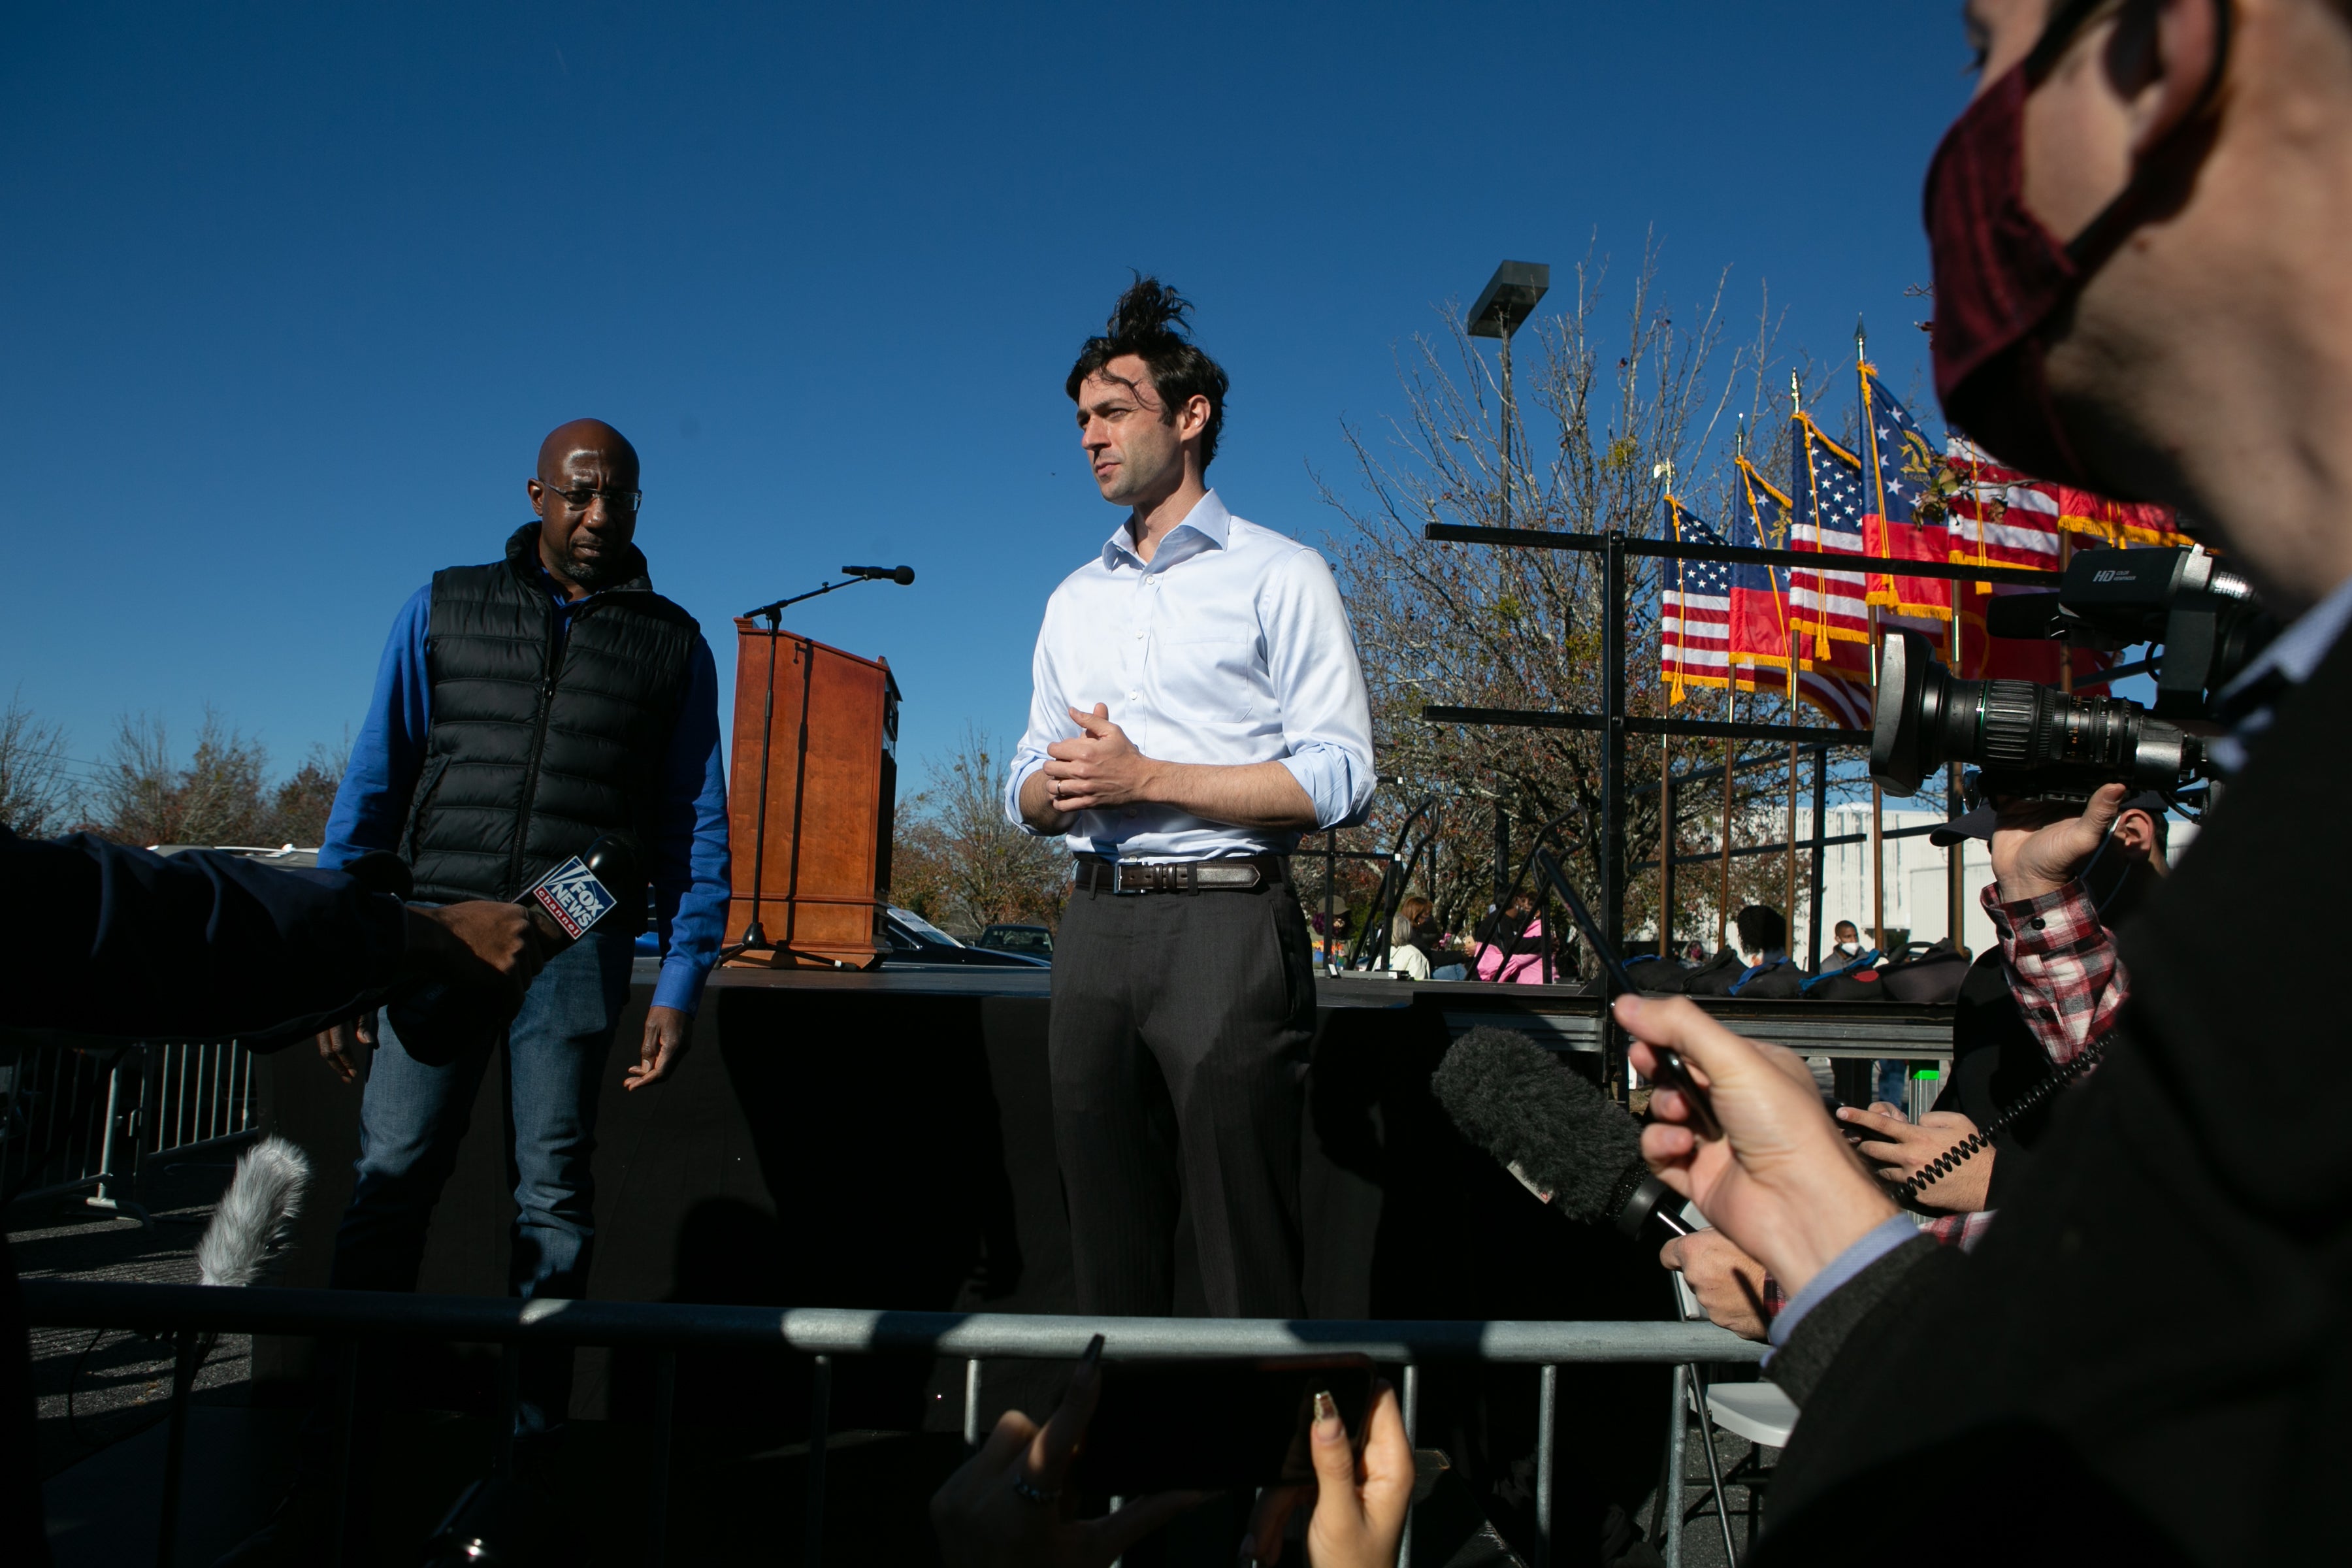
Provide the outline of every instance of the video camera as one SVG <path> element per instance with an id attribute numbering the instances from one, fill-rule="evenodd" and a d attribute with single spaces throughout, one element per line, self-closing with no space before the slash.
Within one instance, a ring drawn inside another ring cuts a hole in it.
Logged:
<path id="1" fill-rule="evenodd" d="M 2021 679 L 1963 680 L 1936 663 L 1928 639 L 1909 631 L 1885 643 L 1880 658 L 1870 758 L 1872 777 L 1893 794 L 1914 795 L 1932 770 L 1952 761 L 1977 764 L 1970 795 L 2080 801 L 2108 782 L 2173 794 L 2212 773 L 2200 739 L 2179 723 L 2206 717 L 2212 699 L 2278 633 L 2278 623 L 2255 602 L 2250 584 L 2197 548 L 2094 550 L 2073 558 L 2056 592 L 2005 595 L 1990 605 L 1986 627 L 1993 637 L 2067 639 L 2071 645 L 2111 653 L 2144 641 L 2161 645 L 2152 670 L 2159 695 L 2153 709 L 2123 698 L 2080 696 Z"/>

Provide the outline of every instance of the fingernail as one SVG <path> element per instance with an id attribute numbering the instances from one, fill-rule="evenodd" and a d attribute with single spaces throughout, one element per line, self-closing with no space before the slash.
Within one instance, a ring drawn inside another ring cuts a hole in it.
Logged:
<path id="1" fill-rule="evenodd" d="M 1254 1563 L 1255 1560 L 1255 1543 L 1254 1534 L 1244 1534 L 1238 1545 L 1234 1555 L 1237 1563 L 1245 1565 Z"/>
<path id="2" fill-rule="evenodd" d="M 1098 1332 L 1091 1338 L 1079 1361 L 1077 1369 L 1081 1373 L 1092 1371 L 1098 1362 L 1105 1344 L 1105 1336 Z"/>
<path id="3" fill-rule="evenodd" d="M 1339 1424 L 1336 1404 L 1328 1391 L 1318 1391 L 1314 1396 L 1314 1418 L 1318 1436 L 1327 1437 L 1333 1435 L 1324 1429 L 1327 1426 L 1335 1426 Z"/>

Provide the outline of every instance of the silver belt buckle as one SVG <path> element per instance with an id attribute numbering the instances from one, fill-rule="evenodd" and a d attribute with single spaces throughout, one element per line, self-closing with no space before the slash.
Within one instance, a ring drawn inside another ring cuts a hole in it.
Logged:
<path id="1" fill-rule="evenodd" d="M 1112 864 L 1113 873 L 1113 885 L 1111 890 L 1114 896 L 1137 896 L 1148 890 L 1140 888 L 1133 889 L 1125 889 L 1123 882 L 1124 860 L 1114 860 Z"/>

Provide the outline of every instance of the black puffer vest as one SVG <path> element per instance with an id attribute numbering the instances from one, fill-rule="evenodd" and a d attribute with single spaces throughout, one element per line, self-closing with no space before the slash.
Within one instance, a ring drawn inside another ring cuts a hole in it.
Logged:
<path id="1" fill-rule="evenodd" d="M 639 554 L 630 579 L 573 611 L 566 637 L 538 568 L 536 522 L 510 536 L 504 563 L 444 570 L 434 576 L 426 650 L 431 719 L 427 746 L 401 846 L 420 900 L 510 900 L 607 831 L 630 831 L 649 857 L 654 850 L 662 771 L 688 685 L 698 626 L 682 608 L 652 592 Z"/>

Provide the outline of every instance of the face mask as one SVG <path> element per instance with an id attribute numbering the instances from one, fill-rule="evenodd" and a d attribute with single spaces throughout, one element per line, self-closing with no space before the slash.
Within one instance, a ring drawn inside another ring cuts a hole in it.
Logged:
<path id="1" fill-rule="evenodd" d="M 2097 5 L 2079 3 L 2063 5 L 2027 58 L 1979 97 L 1951 126 L 1930 164 L 1924 197 L 1936 297 L 1932 349 L 1937 394 L 1947 417 L 2001 461 L 2044 479 L 2087 487 L 2091 484 L 2053 403 L 2044 371 L 2044 329 L 2143 221 L 2160 186 L 2155 154 L 2143 160 L 2130 184 L 2072 241 L 2059 241 L 2025 205 L 2022 191 L 2023 113 L 2028 96 L 2056 64 Z M 2228 53 L 2230 5 L 2218 0 L 2215 64 L 2200 97 L 2165 147 L 2180 146 L 2215 95 Z"/>
<path id="2" fill-rule="evenodd" d="M 1859 952 L 1859 942 L 1848 941 L 1836 943 L 1835 951 L 1849 956 L 1856 955 Z"/>

